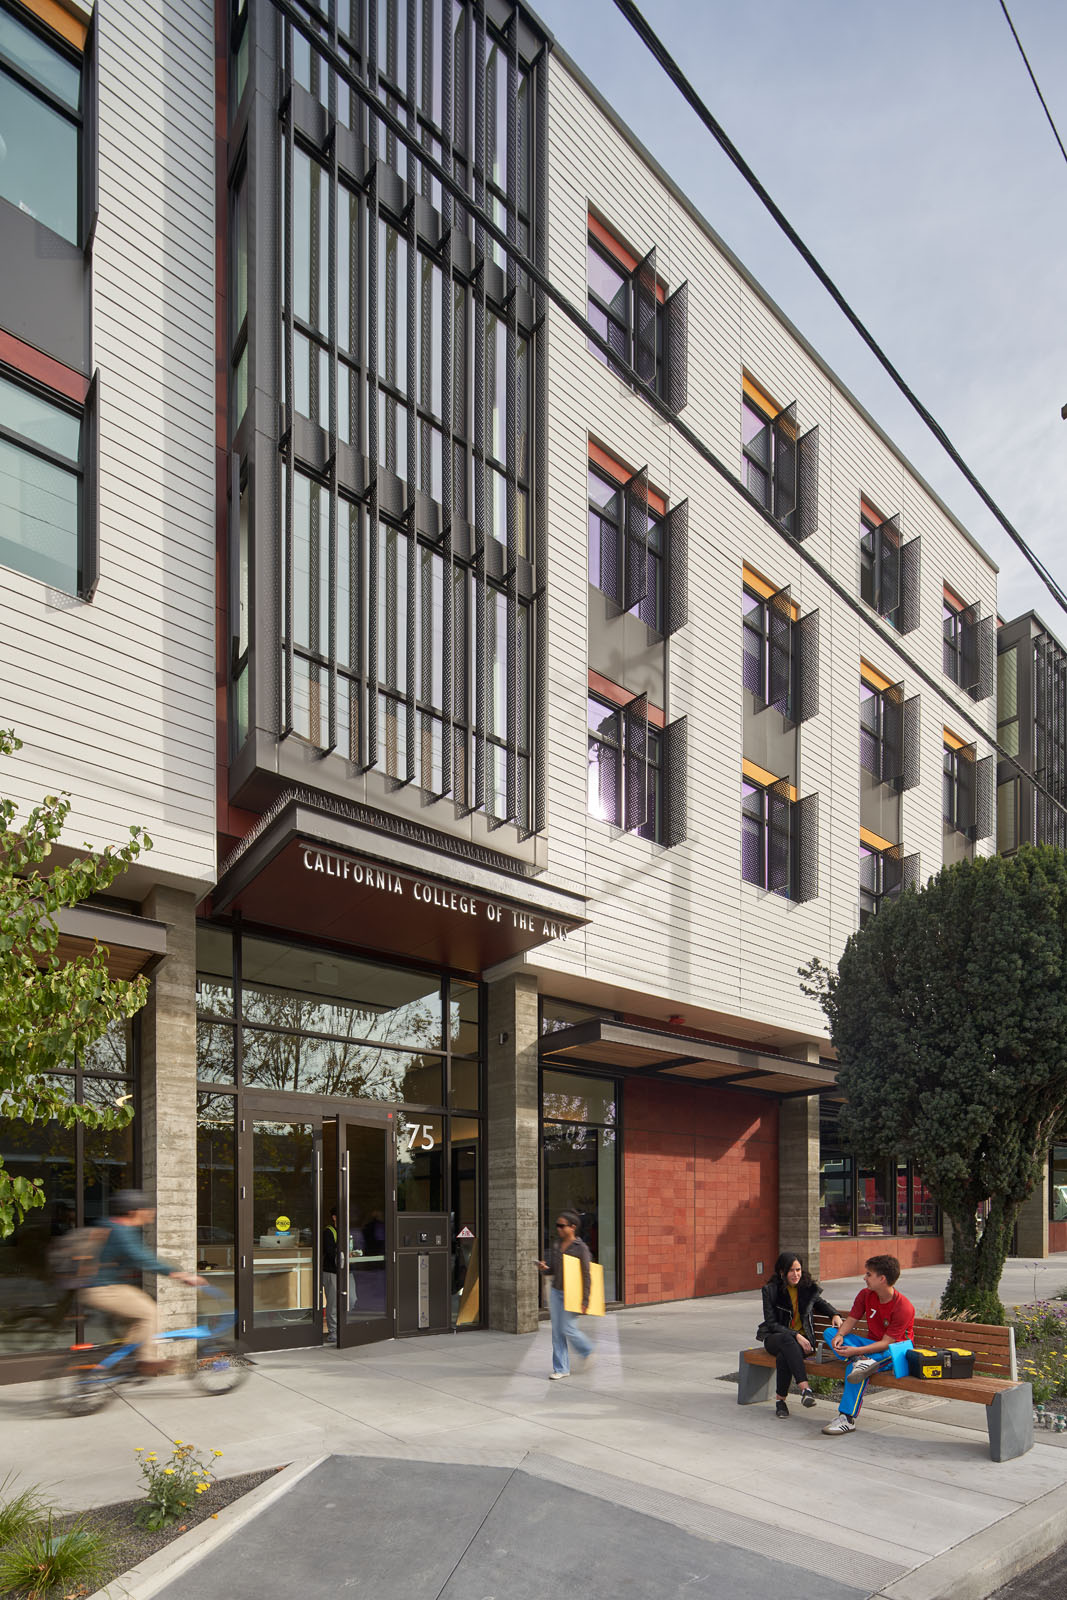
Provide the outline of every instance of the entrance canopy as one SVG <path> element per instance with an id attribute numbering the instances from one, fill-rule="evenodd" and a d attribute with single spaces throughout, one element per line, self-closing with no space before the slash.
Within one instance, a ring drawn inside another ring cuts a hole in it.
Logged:
<path id="1" fill-rule="evenodd" d="M 247 920 L 313 939 L 319 938 L 474 973 L 574 931 L 586 923 L 584 898 L 506 870 L 507 859 L 458 840 L 455 855 L 427 842 L 378 830 L 315 795 L 288 794 L 231 853 L 210 902 L 215 913 L 239 910 Z M 409 831 L 430 838 L 429 829 Z"/>
<path id="2" fill-rule="evenodd" d="M 560 1067 L 595 1066 L 620 1070 L 636 1075 L 697 1080 L 782 1095 L 808 1094 L 833 1088 L 837 1081 L 833 1069 L 801 1060 L 720 1044 L 705 1039 L 604 1019 L 594 1019 L 544 1036 L 541 1046 L 541 1061 Z"/>

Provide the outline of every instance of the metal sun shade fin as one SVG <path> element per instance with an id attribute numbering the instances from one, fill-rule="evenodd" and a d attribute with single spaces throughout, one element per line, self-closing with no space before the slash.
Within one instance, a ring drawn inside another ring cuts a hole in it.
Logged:
<path id="1" fill-rule="evenodd" d="M 80 494 L 83 535 L 79 577 L 79 594 L 84 600 L 92 601 L 100 579 L 99 433 L 99 372 L 95 371 L 90 382 L 83 408 L 79 445 L 81 473 Z M 232 514 L 231 527 L 236 528 L 240 509 Z"/>
<path id="2" fill-rule="evenodd" d="M 995 802 L 996 758 L 992 754 L 981 758 L 975 764 L 974 783 L 975 789 L 974 840 L 977 844 L 993 836 L 995 824 Z"/>
<path id="3" fill-rule="evenodd" d="M 766 793 L 767 815 L 767 890 L 788 896 L 790 891 L 791 843 L 793 803 L 791 799 L 788 779 L 783 778 L 768 787 Z"/>
<path id="4" fill-rule="evenodd" d="M 649 515 L 648 492 L 648 472 L 647 467 L 632 476 L 624 486 L 622 491 L 623 513 L 623 607 L 628 612 L 646 597 L 647 587 Z"/>
<path id="5" fill-rule="evenodd" d="M 667 569 L 667 585 L 665 615 L 665 634 L 671 636 L 688 623 L 688 499 L 671 508 L 661 523 Z"/>
<path id="6" fill-rule="evenodd" d="M 914 789 L 920 782 L 921 720 L 921 696 L 915 695 L 904 701 L 903 714 L 901 768 L 897 785 L 901 791 Z"/>
<path id="7" fill-rule="evenodd" d="M 994 683 L 995 642 L 994 635 L 994 618 L 991 614 L 978 622 L 976 633 L 977 656 L 975 684 L 972 693 L 975 700 L 981 700 L 989 697 L 993 693 Z"/>
<path id="8" fill-rule="evenodd" d="M 784 717 L 790 716 L 792 695 L 792 637 L 793 627 L 790 589 L 786 587 L 773 594 L 768 601 L 768 685 L 769 703 Z"/>
<path id="9" fill-rule="evenodd" d="M 960 641 L 960 666 L 959 687 L 972 692 L 978 683 L 978 626 L 980 614 L 978 605 L 971 605 L 963 609 L 959 615 Z"/>
<path id="10" fill-rule="evenodd" d="M 903 858 L 901 865 L 902 871 L 902 889 L 905 891 L 918 889 L 920 884 L 920 852 L 915 852 Z"/>
<path id="11" fill-rule="evenodd" d="M 773 420 L 774 450 L 773 513 L 776 520 L 783 522 L 795 512 L 797 501 L 797 437 L 796 402 L 782 410 Z"/>
<path id="12" fill-rule="evenodd" d="M 633 365 L 639 378 L 651 386 L 655 385 L 656 375 L 658 300 L 657 296 L 656 251 L 654 246 L 643 261 L 639 262 L 632 275 L 633 293 Z"/>
<path id="13" fill-rule="evenodd" d="M 901 562 L 899 525 L 898 518 L 894 516 L 883 521 L 876 530 L 875 557 L 877 568 L 877 609 L 881 616 L 888 618 L 897 611 L 901 598 Z"/>
<path id="14" fill-rule="evenodd" d="M 910 633 L 918 627 L 920 618 L 920 537 L 916 537 L 900 548 L 899 581 L 899 602 L 896 619 L 897 631 L 902 634 Z"/>
<path id="15" fill-rule="evenodd" d="M 378 766 L 379 674 L 378 610 L 380 534 L 379 507 L 380 440 L 379 435 L 378 375 L 379 213 L 376 163 L 372 160 L 367 196 L 368 215 L 367 236 L 367 297 L 370 313 L 366 319 L 368 390 L 366 418 L 367 423 L 369 492 L 367 527 L 367 597 L 365 719 L 366 732 L 360 738 L 362 770 Z M 375 7 L 368 10 L 368 23 L 371 33 L 371 63 L 376 60 Z M 376 145 L 377 135 L 375 123 L 374 141 Z"/>
<path id="16" fill-rule="evenodd" d="M 793 666 L 794 680 L 793 721 L 803 723 L 818 715 L 820 707 L 820 687 L 819 610 L 815 609 L 793 623 Z"/>
<path id="17" fill-rule="evenodd" d="M 819 794 L 812 794 L 798 800 L 793 807 L 794 837 L 794 858 L 795 880 L 792 897 L 796 902 L 805 903 L 817 897 L 819 890 Z"/>
<path id="18" fill-rule="evenodd" d="M 818 519 L 819 427 L 815 425 L 797 440 L 797 501 L 794 533 L 797 540 L 804 541 L 818 530 Z"/>
<path id="19" fill-rule="evenodd" d="M 882 758 L 880 778 L 883 783 L 896 785 L 902 776 L 904 760 L 903 754 L 904 732 L 904 687 L 902 682 L 887 687 L 882 693 Z"/>
<path id="20" fill-rule="evenodd" d="M 903 878 L 903 862 L 902 847 L 897 844 L 888 847 L 881 852 L 882 870 L 882 892 L 888 896 L 901 887 Z M 863 865 L 873 865 L 877 858 L 869 857 Z"/>
<path id="21" fill-rule="evenodd" d="M 518 241 L 518 16 L 513 12 L 509 20 L 507 35 L 507 234 L 509 247 L 506 258 L 507 307 L 506 312 L 506 523 L 507 561 L 506 728 L 505 817 L 510 821 L 519 818 L 519 731 L 522 718 L 521 690 L 522 682 L 518 584 L 519 531 L 518 524 L 518 419 L 519 403 L 517 377 L 518 330 L 517 315 L 517 273 L 514 250 Z"/>
<path id="22" fill-rule="evenodd" d="M 532 814 L 529 827 L 536 834 L 547 826 L 547 661 L 548 643 L 547 608 L 542 583 L 538 584 L 534 598 L 535 647 L 532 692 Z M 543 287 L 535 287 L 535 311 L 538 327 L 533 337 L 534 353 L 534 438 L 533 442 L 534 514 L 529 554 L 536 567 L 542 562 L 541 540 L 547 525 L 547 352 L 544 332 L 546 303 Z M 536 72 L 535 161 L 535 261 L 542 274 L 547 271 L 547 63 L 543 56 Z"/>
<path id="23" fill-rule="evenodd" d="M 665 400 L 669 410 L 676 416 L 686 407 L 688 400 L 687 370 L 688 362 L 688 283 L 682 283 L 666 300 L 664 307 L 665 328 L 666 370 Z"/>
<path id="24" fill-rule="evenodd" d="M 671 848 L 681 843 L 687 838 L 687 718 L 681 717 L 668 724 L 661 737 L 661 760 L 663 779 L 663 820 L 662 843 Z"/>
<path id="25" fill-rule="evenodd" d="M 622 710 L 623 733 L 624 785 L 623 828 L 627 831 L 635 831 L 646 824 L 648 815 L 648 696 L 644 694 L 634 697 Z"/>
<path id="26" fill-rule="evenodd" d="M 957 749 L 957 828 L 971 839 L 977 818 L 977 786 L 976 782 L 977 746 L 973 744 Z"/>

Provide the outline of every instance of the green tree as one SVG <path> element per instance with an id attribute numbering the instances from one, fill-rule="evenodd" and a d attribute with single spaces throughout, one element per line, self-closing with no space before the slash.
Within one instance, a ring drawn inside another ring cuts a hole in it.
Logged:
<path id="1" fill-rule="evenodd" d="M 123 1127 L 132 1117 L 132 1106 L 121 1102 L 106 1108 L 72 1102 L 54 1072 L 100 1039 L 113 1021 L 131 1016 L 146 1003 L 148 979 L 119 980 L 109 977 L 104 947 L 63 960 L 59 952 L 58 912 L 105 890 L 152 843 L 141 827 L 131 827 L 128 843 L 48 867 L 48 861 L 61 837 L 71 804 L 68 795 L 46 796 L 20 825 L 14 800 L 0 799 L 0 1114 L 27 1124 L 55 1122 L 67 1127 L 80 1123 L 91 1129 Z M 0 1159 L 0 1238 L 7 1238 L 28 1211 L 45 1204 L 41 1184 L 9 1173 Z M 0 730 L 0 755 L 10 755 L 22 746 L 11 730 Z"/>
<path id="2" fill-rule="evenodd" d="M 981 1321 L 1005 1320 L 997 1290 L 1020 1206 L 1040 1178 L 1053 1131 L 1067 1109 L 1067 853 L 1047 846 L 1025 847 L 1011 858 L 984 858 L 946 868 L 923 889 L 887 903 L 848 940 L 835 973 L 816 959 L 800 970 L 802 990 L 820 1000 L 839 1059 L 839 1082 L 848 1100 L 842 1115 L 843 1134 L 861 1157 L 881 1161 L 896 1155 L 913 1158 L 953 1227 L 953 1258 L 941 1308 L 946 1315 L 967 1309 Z M 980 1238 L 976 1224 L 976 1209 L 988 1199 L 991 1207 Z"/>

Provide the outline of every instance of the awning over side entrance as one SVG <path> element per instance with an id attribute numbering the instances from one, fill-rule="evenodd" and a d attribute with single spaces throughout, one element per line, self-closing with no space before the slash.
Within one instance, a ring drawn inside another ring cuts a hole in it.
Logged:
<path id="1" fill-rule="evenodd" d="M 456 840 L 455 852 L 375 829 L 318 796 L 296 793 L 284 798 L 259 828 L 239 843 L 224 866 L 210 905 L 216 913 L 239 911 L 246 920 L 304 937 L 322 939 L 474 973 L 574 931 L 586 923 L 584 898 L 506 869 L 506 859 Z"/>
<path id="2" fill-rule="evenodd" d="M 108 971 L 112 978 L 131 979 L 155 964 L 167 952 L 167 929 L 164 924 L 147 918 L 90 905 L 60 908 L 55 919 L 59 934 L 58 955 L 61 962 L 89 952 L 102 944 L 108 951 Z"/>
<path id="3" fill-rule="evenodd" d="M 670 1077 L 711 1082 L 779 1095 L 808 1094 L 834 1088 L 837 1076 L 831 1068 L 801 1060 L 720 1044 L 710 1040 L 604 1019 L 595 1019 L 546 1035 L 541 1042 L 541 1059 L 545 1064 L 572 1068 L 589 1065 L 620 1070 L 636 1075 Z"/>

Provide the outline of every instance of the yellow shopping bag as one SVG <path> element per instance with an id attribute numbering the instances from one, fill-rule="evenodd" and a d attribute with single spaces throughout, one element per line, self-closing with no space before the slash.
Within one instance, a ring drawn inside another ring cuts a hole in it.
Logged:
<path id="1" fill-rule="evenodd" d="M 566 1311 L 580 1313 L 582 1309 L 582 1265 L 580 1259 L 573 1255 L 563 1255 L 563 1283 L 564 1307 Z M 587 1315 L 605 1316 L 604 1268 L 594 1262 L 590 1266 L 590 1294 Z"/>

